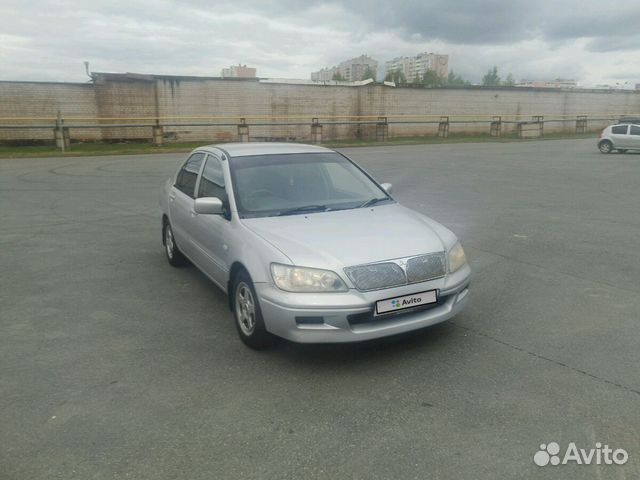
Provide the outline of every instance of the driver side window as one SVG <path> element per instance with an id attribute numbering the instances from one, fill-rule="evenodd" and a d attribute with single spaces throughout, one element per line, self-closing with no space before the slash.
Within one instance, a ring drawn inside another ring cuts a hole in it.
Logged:
<path id="1" fill-rule="evenodd" d="M 224 174 L 222 163 L 219 159 L 211 155 L 207 155 L 207 157 L 205 165 L 201 175 L 197 197 L 216 197 L 222 200 L 226 212 L 229 212 L 229 206 L 228 197 L 225 185 Z M 228 218 L 228 213 L 224 215 Z"/>
<path id="2" fill-rule="evenodd" d="M 187 161 L 178 174 L 176 180 L 175 187 L 179 190 L 193 198 L 195 198 L 195 187 L 198 174 L 205 156 L 204 153 L 194 153 Z"/>

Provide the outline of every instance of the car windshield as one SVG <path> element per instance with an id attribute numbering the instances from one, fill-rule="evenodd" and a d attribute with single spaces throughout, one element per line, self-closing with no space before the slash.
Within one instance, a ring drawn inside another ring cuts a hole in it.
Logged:
<path id="1" fill-rule="evenodd" d="M 232 158 L 230 164 L 237 207 L 241 218 L 254 217 L 288 215 L 362 207 L 386 203 L 394 201 L 367 174 L 346 158 L 336 153 L 315 153 L 245 156 Z"/>

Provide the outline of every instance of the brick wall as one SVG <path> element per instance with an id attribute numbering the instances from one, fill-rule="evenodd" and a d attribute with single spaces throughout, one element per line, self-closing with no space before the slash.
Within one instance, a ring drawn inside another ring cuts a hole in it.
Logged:
<path id="1" fill-rule="evenodd" d="M 640 113 L 640 94 L 633 92 L 562 91 L 558 90 L 462 88 L 442 89 L 393 88 L 377 85 L 356 87 L 261 83 L 255 80 L 229 80 L 214 78 L 97 74 L 93 84 L 19 82 L 0 82 L 0 117 L 55 117 L 59 109 L 69 124 L 76 117 L 102 118 L 103 124 L 116 122 L 115 118 L 161 116 L 164 123 L 187 123 L 211 121 L 207 117 L 233 117 L 221 122 L 236 124 L 238 117 L 247 117 L 248 124 L 268 121 L 248 118 L 254 116 L 300 118 L 301 126 L 250 126 L 250 136 L 254 139 L 284 139 L 306 141 L 310 140 L 310 125 L 312 117 L 371 115 L 392 116 L 431 115 L 436 122 L 440 115 L 460 116 L 451 120 L 467 119 L 469 123 L 451 125 L 450 133 L 488 133 L 488 124 L 471 123 L 491 115 L 509 115 L 511 120 L 529 120 L 532 115 L 540 114 L 545 116 L 586 114 L 591 116 Z M 237 139 L 237 126 L 191 126 L 180 124 L 163 128 L 167 141 L 228 141 Z M 73 140 L 90 140 L 151 139 L 151 127 L 125 128 L 104 127 L 92 129 L 72 128 L 71 135 Z M 375 126 L 329 125 L 325 122 L 322 135 L 326 139 L 333 139 L 375 136 Z M 23 139 L 49 140 L 53 138 L 53 127 L 36 130 L 19 129 L 13 130 L 0 129 L 0 140 Z M 389 136 L 429 135 L 437 133 L 437 124 L 389 125 Z M 574 131 L 575 123 L 545 123 L 545 132 Z M 611 122 L 589 122 L 589 129 L 600 128 Z M 515 125 L 504 125 L 503 131 L 515 130 Z M 144 120 L 128 120 L 129 125 Z M 182 121 L 173 117 L 191 117 Z"/>
<path id="2" fill-rule="evenodd" d="M 59 110 L 64 117 L 96 117 L 98 112 L 93 84 L 28 82 L 0 82 L 0 117 L 44 117 L 55 118 Z M 53 141 L 54 136 L 53 127 L 45 129 L 0 129 L 0 140 L 15 140 L 28 139 Z M 98 129 L 76 129 L 71 133 L 76 138 L 85 138 L 93 140 L 102 138 Z M 0 119 L 0 124 L 14 124 L 43 123 L 33 120 L 9 121 Z"/>

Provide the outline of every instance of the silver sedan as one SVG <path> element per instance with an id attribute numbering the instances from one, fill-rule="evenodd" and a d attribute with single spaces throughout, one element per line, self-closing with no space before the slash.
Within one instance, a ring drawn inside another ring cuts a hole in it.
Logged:
<path id="1" fill-rule="evenodd" d="M 350 342 L 377 338 L 415 330 L 450 319 L 463 309 L 467 300 L 470 272 L 463 249 L 453 233 L 433 220 L 401 205 L 391 198 L 391 184 L 379 184 L 361 168 L 340 153 L 317 146 L 294 144 L 250 143 L 205 146 L 194 150 L 161 191 L 162 239 L 169 264 L 177 267 L 189 260 L 227 294 L 240 338 L 251 348 L 265 348 L 279 336 L 297 342 Z"/>

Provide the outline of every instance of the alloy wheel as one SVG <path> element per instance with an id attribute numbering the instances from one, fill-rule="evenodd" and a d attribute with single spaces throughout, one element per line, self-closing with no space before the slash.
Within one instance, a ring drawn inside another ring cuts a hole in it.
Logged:
<path id="1" fill-rule="evenodd" d="M 255 330 L 256 324 L 256 317 L 255 302 L 250 288 L 246 283 L 242 282 L 236 287 L 235 304 L 235 313 L 238 324 L 243 334 L 247 336 L 251 336 Z"/>

